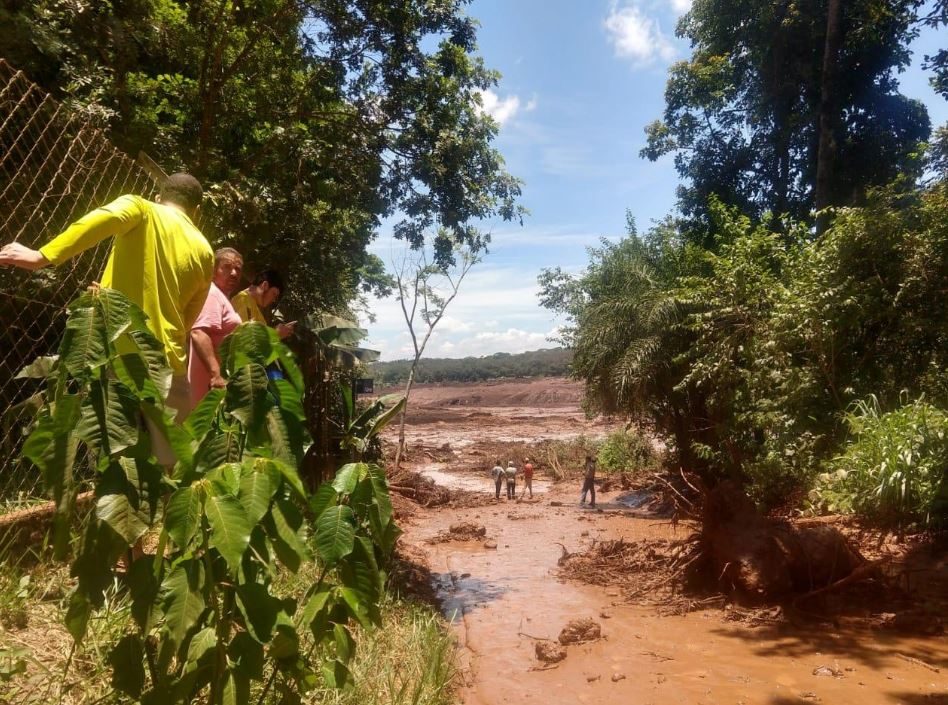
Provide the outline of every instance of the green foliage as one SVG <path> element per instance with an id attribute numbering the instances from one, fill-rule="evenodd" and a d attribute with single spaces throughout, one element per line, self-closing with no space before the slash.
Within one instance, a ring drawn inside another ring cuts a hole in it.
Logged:
<path id="1" fill-rule="evenodd" d="M 575 350 L 574 371 L 584 381 L 592 408 L 626 413 L 633 419 L 653 422 L 683 466 L 700 472 L 711 482 L 726 476 L 745 482 L 756 498 L 769 505 L 780 503 L 796 489 L 807 487 L 825 463 L 837 454 L 846 436 L 845 414 L 853 402 L 875 394 L 884 412 L 898 407 L 904 389 L 912 400 L 924 395 L 940 402 L 948 397 L 948 313 L 943 292 L 948 282 L 948 187 L 941 183 L 918 193 L 906 192 L 903 185 L 872 193 L 863 208 L 838 209 L 833 227 L 815 239 L 807 228 L 769 221 L 760 224 L 719 203 L 711 205 L 713 248 L 704 248 L 679 234 L 673 223 L 662 223 L 641 239 L 632 230 L 628 239 L 591 251 L 590 267 L 578 278 L 547 271 L 541 279 L 545 304 L 571 319 L 565 335 Z"/>
<path id="2" fill-rule="evenodd" d="M 658 459 L 651 443 L 645 436 L 633 429 L 613 432 L 600 445 L 596 455 L 597 467 L 607 473 L 642 473 L 657 470 L 658 466 Z"/>
<path id="3" fill-rule="evenodd" d="M 66 3 L 56 0 L 0 6 L 0 54 L 74 109 L 107 129 L 118 146 L 133 156 L 144 149 L 170 173 L 186 167 L 205 182 L 208 220 L 214 224 L 220 243 L 235 246 L 243 253 L 251 271 L 280 263 L 290 282 L 282 307 L 296 316 L 307 311 L 343 309 L 355 296 L 392 290 L 379 257 L 365 251 L 382 219 L 400 213 L 395 235 L 420 245 L 422 233 L 436 225 L 443 227 L 438 259 L 450 258 L 452 240 L 479 246 L 489 241 L 472 224 L 489 218 L 520 219 L 520 182 L 507 173 L 501 156 L 492 146 L 499 126 L 478 108 L 479 93 L 499 80 L 476 53 L 476 21 L 462 11 L 467 0 L 351 3 L 328 0 L 259 0 L 255 2 L 155 0 Z"/>
<path id="4" fill-rule="evenodd" d="M 851 434 L 842 454 L 828 464 L 828 472 L 820 474 L 816 488 L 810 494 L 811 501 L 820 508 L 833 512 L 856 512 L 900 524 L 917 520 L 925 523 L 943 519 L 948 508 L 942 501 L 948 476 L 948 413 L 920 399 L 884 413 L 875 396 L 857 402 L 845 419 Z"/>
<path id="5" fill-rule="evenodd" d="M 414 377 L 417 383 L 476 382 L 504 378 L 554 377 L 569 375 L 573 351 L 561 348 L 554 348 L 514 354 L 498 353 L 481 357 L 449 358 L 428 358 L 420 360 Z M 411 360 L 373 363 L 371 373 L 377 385 L 388 386 L 406 383 L 411 367 Z"/>
<path id="6" fill-rule="evenodd" d="M 67 546 L 71 511 L 69 471 L 78 443 L 96 457 L 96 510 L 87 522 L 72 570 L 78 584 L 69 601 L 66 624 L 77 643 L 84 638 L 92 613 L 105 604 L 119 555 L 128 554 L 125 578 L 138 631 L 123 634 L 109 649 L 115 689 L 143 703 L 189 702 L 198 696 L 211 703 L 245 702 L 253 680 L 265 691 L 274 685 L 286 694 L 311 690 L 315 677 L 309 655 L 300 652 L 300 631 L 309 629 L 316 643 L 336 644 L 332 683 L 345 686 L 354 647 L 347 626 L 352 619 L 368 627 L 378 621 L 377 605 L 384 575 L 380 568 L 397 536 L 384 476 L 374 465 L 347 466 L 339 472 L 345 483 L 321 502 L 313 502 L 296 469 L 306 438 L 297 384 L 268 381 L 263 367 L 278 359 L 285 369 L 296 369 L 291 356 L 272 330 L 253 322 L 239 327 L 221 348 L 223 371 L 229 380 L 226 392 L 210 392 L 181 428 L 174 426 L 154 390 L 166 382 L 167 370 L 146 353 L 161 349 L 146 329 L 144 315 L 120 293 L 106 289 L 85 293 L 73 304 L 58 363 L 41 371 L 48 376 L 45 403 L 23 452 L 43 472 L 58 507 L 61 546 Z M 292 572 L 313 559 L 313 545 L 320 559 L 320 575 L 299 602 L 273 590 L 279 566 Z M 149 435 L 141 429 L 140 415 L 146 415 L 173 444 L 179 459 L 169 475 L 155 462 Z M 129 548 L 152 527 L 160 530 L 157 554 L 130 560 Z M 125 385 L 117 368 L 135 358 L 153 384 Z M 268 420 L 277 412 L 288 432 L 277 436 Z M 126 353 L 128 339 L 147 348 Z M 297 403 L 276 405 L 294 394 Z"/>
<path id="7" fill-rule="evenodd" d="M 768 212 L 802 221 L 811 218 L 817 167 L 821 106 L 826 88 L 836 155 L 830 177 L 829 205 L 856 205 L 870 188 L 885 185 L 900 174 L 920 175 L 919 145 L 929 137 L 930 123 L 925 105 L 900 93 L 895 74 L 908 67 L 922 4 L 916 0 L 842 2 L 841 49 L 832 64 L 836 80 L 825 85 L 823 73 L 828 3 L 776 3 L 763 0 L 696 0 L 678 24 L 678 34 L 691 44 L 692 56 L 671 66 L 665 92 L 664 117 L 646 127 L 647 144 L 641 155 L 652 160 L 674 153 L 677 171 L 686 183 L 679 188 L 679 206 L 689 223 L 688 236 L 708 247 L 712 246 L 709 205 L 712 196 L 756 220 Z"/>

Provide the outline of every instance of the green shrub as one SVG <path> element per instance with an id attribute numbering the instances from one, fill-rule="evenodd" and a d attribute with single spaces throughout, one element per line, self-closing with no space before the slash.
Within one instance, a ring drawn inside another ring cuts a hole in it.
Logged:
<path id="1" fill-rule="evenodd" d="M 657 468 L 658 459 L 650 441 L 636 430 L 621 430 L 610 434 L 600 446 L 596 457 L 599 469 L 605 472 L 638 472 Z"/>
<path id="2" fill-rule="evenodd" d="M 945 510 L 938 500 L 948 471 L 948 413 L 920 399 L 887 413 L 882 413 L 877 398 L 871 395 L 867 400 L 858 402 L 846 418 L 852 436 L 843 453 L 828 464 L 829 471 L 819 476 L 817 486 L 811 494 L 811 500 L 822 509 L 841 512 L 857 512 L 883 520 L 902 524 L 908 521 L 930 522 Z"/>

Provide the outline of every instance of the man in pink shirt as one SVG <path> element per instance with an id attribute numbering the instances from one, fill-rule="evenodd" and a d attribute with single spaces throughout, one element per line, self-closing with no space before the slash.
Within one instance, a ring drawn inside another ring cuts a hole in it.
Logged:
<path id="1" fill-rule="evenodd" d="M 215 266 L 213 280 L 206 301 L 190 332 L 190 350 L 188 368 L 188 376 L 193 406 L 197 405 L 211 388 L 225 388 L 227 382 L 222 376 L 217 351 L 222 341 L 242 322 L 229 300 L 229 296 L 236 291 L 240 283 L 243 263 L 242 256 L 232 248 L 221 248 L 215 252 Z"/>

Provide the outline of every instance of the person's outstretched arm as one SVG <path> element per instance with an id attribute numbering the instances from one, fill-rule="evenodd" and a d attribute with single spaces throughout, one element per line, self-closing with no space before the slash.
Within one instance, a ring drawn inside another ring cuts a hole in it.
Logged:
<path id="1" fill-rule="evenodd" d="M 92 211 L 72 224 L 62 233 L 38 250 L 27 247 L 19 243 L 9 243 L 0 250 L 0 265 L 13 266 L 32 271 L 42 268 L 50 264 L 57 265 L 96 245 L 108 237 L 122 235 L 134 228 L 144 216 L 141 197 L 127 195 L 119 198 L 107 205 Z"/>
<path id="2" fill-rule="evenodd" d="M 190 331 L 190 336 L 193 348 L 198 358 L 199 362 L 205 366 L 209 373 L 211 389 L 220 388 L 225 388 L 227 383 L 221 374 L 220 363 L 215 353 L 212 341 L 205 330 L 199 328 L 195 328 Z"/>

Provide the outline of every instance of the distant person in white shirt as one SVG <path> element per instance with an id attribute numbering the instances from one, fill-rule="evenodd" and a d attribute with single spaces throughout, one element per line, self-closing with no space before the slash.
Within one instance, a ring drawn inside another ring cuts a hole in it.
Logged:
<path id="1" fill-rule="evenodd" d="M 495 498 L 499 500 L 505 473 L 504 469 L 499 459 L 497 459 L 495 465 L 492 469 L 491 474 L 495 484 Z"/>

